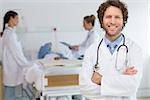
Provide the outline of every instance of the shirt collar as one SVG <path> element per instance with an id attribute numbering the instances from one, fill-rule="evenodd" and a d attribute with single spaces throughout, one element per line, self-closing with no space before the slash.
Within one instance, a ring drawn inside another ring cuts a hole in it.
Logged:
<path id="1" fill-rule="evenodd" d="M 112 42 L 107 38 L 106 39 L 106 35 L 104 38 L 105 44 L 108 45 L 117 45 L 118 46 L 123 39 L 123 36 L 121 34 L 116 40 Z"/>
<path id="2" fill-rule="evenodd" d="M 89 34 L 94 32 L 94 28 L 93 28 L 87 32 L 89 33 Z"/>
<path id="3" fill-rule="evenodd" d="M 6 29 L 10 30 L 14 32 L 16 32 L 16 28 L 14 26 L 14 28 L 7 26 L 6 25 Z"/>
<path id="4" fill-rule="evenodd" d="M 16 29 L 8 26 L 6 26 L 6 27 L 7 29 L 15 31 L 14 30 Z"/>

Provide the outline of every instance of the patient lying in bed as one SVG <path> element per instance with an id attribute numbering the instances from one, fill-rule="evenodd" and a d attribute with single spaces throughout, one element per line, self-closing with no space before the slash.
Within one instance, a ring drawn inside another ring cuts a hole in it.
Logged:
<path id="1" fill-rule="evenodd" d="M 40 47 L 40 50 L 39 50 L 37 58 L 40 59 L 46 58 L 54 60 L 54 59 L 58 60 L 56 59 L 83 59 L 83 55 L 80 55 L 71 51 L 69 48 L 60 43 L 59 46 L 59 47 L 62 49 L 56 52 L 52 50 L 52 44 L 53 43 L 49 42 L 47 43 L 46 43 Z"/>
<path id="2" fill-rule="evenodd" d="M 44 85 L 42 80 L 44 79 L 44 68 L 41 64 L 37 62 L 38 63 L 34 63 L 32 67 L 25 69 L 25 81 L 26 79 L 27 83 L 32 84 L 34 84 L 36 89 L 39 91 L 42 91 L 43 86 L 44 88 L 43 84 Z M 52 44 L 53 43 L 49 42 L 47 43 L 42 46 L 41 47 L 38 53 L 38 59 L 47 59 L 52 60 L 67 59 L 77 59 L 73 57 L 74 56 L 70 54 L 72 53 L 64 49 L 60 52 L 62 53 L 54 52 L 52 50 Z"/>

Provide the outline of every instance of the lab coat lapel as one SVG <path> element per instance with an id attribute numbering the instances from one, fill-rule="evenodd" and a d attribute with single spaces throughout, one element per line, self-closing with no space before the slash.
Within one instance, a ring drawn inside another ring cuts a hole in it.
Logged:
<path id="1" fill-rule="evenodd" d="M 101 52 L 100 55 L 101 56 L 103 57 L 103 55 L 106 57 L 110 58 L 111 55 L 112 57 L 112 55 L 106 45 L 104 41 L 103 41 L 101 45 L 99 53 L 100 52 Z"/>

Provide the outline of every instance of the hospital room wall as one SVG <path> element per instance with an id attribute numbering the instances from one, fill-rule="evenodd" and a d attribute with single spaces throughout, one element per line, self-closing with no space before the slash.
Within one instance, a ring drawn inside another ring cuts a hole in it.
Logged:
<path id="1" fill-rule="evenodd" d="M 149 44 L 150 46 L 149 38 L 150 40 L 149 33 L 150 31 L 148 30 L 149 24 L 150 22 L 148 21 L 150 17 L 149 12 L 148 0 L 146 2 L 146 0 L 143 2 L 139 2 L 127 1 L 129 9 L 129 18 L 128 22 L 126 26 L 128 26 L 124 29 L 123 33 L 127 34 L 126 35 L 137 43 L 139 44 L 143 51 L 144 57 L 144 59 L 140 59 L 144 61 L 144 69 L 143 73 L 144 72 L 142 81 L 140 90 L 138 94 L 141 95 L 149 95 L 150 91 L 150 79 L 147 77 L 150 76 L 149 71 L 150 73 L 150 54 L 149 47 L 150 49 Z"/>
<path id="2" fill-rule="evenodd" d="M 18 11 L 21 16 L 20 22 L 18 30 L 19 34 L 18 34 L 23 43 L 24 50 L 28 53 L 37 53 L 37 51 L 42 44 L 46 42 L 51 41 L 56 44 L 54 39 L 58 39 L 62 41 L 66 41 L 72 43 L 70 44 L 75 44 L 79 43 L 83 40 L 86 35 L 87 34 L 83 31 L 82 24 L 82 18 L 86 15 L 92 14 L 96 15 L 96 11 L 100 2 L 105 1 L 103 0 L 82 0 L 84 1 L 76 0 L 43 0 L 25 0 L 27 1 L 21 0 L 6 0 L 4 1 L 3 2 L 3 6 L 0 6 L 1 11 L 0 16 L 0 22 L 2 22 L 2 17 L 7 10 L 12 9 Z M 150 6 L 148 6 L 148 0 L 143 0 L 139 1 L 135 0 L 122 0 L 127 3 L 129 10 L 129 19 L 127 24 L 123 32 L 126 35 L 139 44 L 143 50 L 145 56 L 144 57 L 144 71 L 142 83 L 140 89 L 139 95 L 149 95 L 150 93 L 150 78 L 148 78 L 150 72 L 150 61 L 149 63 L 150 57 L 150 35 L 147 33 L 150 33 L 150 30 L 148 29 L 150 18 L 149 16 Z M 104 32 L 101 30 L 99 30 L 99 25 L 97 21 L 96 24 L 96 30 L 100 32 L 101 35 Z M 57 32 L 53 32 L 53 28 L 57 27 Z M 2 24 L 0 24 L 0 28 L 2 29 Z"/>

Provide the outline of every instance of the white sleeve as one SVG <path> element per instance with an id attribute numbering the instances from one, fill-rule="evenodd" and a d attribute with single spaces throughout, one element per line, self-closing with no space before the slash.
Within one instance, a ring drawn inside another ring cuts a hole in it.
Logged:
<path id="1" fill-rule="evenodd" d="M 88 37 L 89 33 L 88 34 L 84 41 L 78 46 L 80 46 L 79 51 L 80 53 L 81 51 L 81 55 L 82 53 L 83 55 L 87 48 L 89 48 L 94 42 L 98 42 L 99 36 L 97 33 L 93 32 L 89 34 L 91 35 Z"/>
<path id="2" fill-rule="evenodd" d="M 114 96 L 131 96 L 135 95 L 139 86 L 142 75 L 142 64 L 141 60 L 142 55 L 141 51 L 138 47 L 134 46 L 131 46 L 133 47 L 128 49 L 130 49 L 129 52 L 129 58 L 130 56 L 129 60 L 131 61 L 129 61 L 132 66 L 135 66 L 138 71 L 136 75 L 133 76 L 125 75 L 108 76 L 104 76 L 102 77 L 101 86 L 101 95 Z"/>
<path id="3" fill-rule="evenodd" d="M 84 40 L 80 45 L 80 47 L 81 47 L 84 48 L 82 47 L 87 48 L 92 44 L 96 42 L 98 42 L 104 37 L 102 33 L 96 30 L 95 30 L 92 32 L 87 34 L 86 38 Z M 87 36 L 90 34 L 90 37 Z M 101 34 L 100 35 L 100 33 L 101 33 Z M 88 42 L 88 43 L 87 44 L 87 42 Z"/>
<path id="4" fill-rule="evenodd" d="M 20 45 L 16 39 L 13 34 L 7 34 L 5 44 L 10 51 L 14 59 L 20 67 L 27 67 L 28 66 L 29 68 L 30 64 L 25 57 L 23 53 L 22 49 Z"/>
<path id="5" fill-rule="evenodd" d="M 83 40 L 81 44 L 79 44 L 80 48 L 85 48 L 88 41 L 87 40 L 87 35 L 86 38 Z"/>
<path id="6" fill-rule="evenodd" d="M 94 40 L 92 41 L 97 42 L 99 42 L 101 40 L 102 36 L 99 36 L 101 35 L 97 32 L 95 32 L 94 35 Z"/>
<path id="7" fill-rule="evenodd" d="M 90 52 L 91 48 L 89 48 L 85 53 L 84 59 L 83 61 L 82 68 L 80 72 L 79 79 L 80 88 L 81 94 L 89 98 L 96 95 L 99 95 L 100 91 L 100 87 L 101 86 L 97 85 L 91 81 L 91 78 L 93 73 L 93 69 L 92 58 L 91 56 L 94 56 L 90 54 L 91 50 Z"/>

